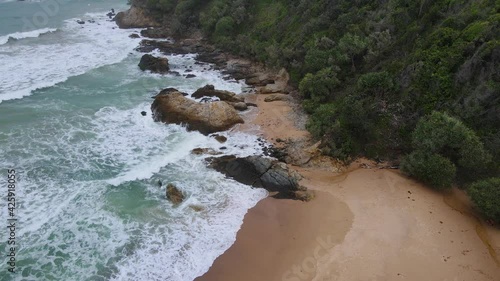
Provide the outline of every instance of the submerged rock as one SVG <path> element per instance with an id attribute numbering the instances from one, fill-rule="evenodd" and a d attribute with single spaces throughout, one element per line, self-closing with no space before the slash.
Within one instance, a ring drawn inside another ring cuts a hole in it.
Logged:
<path id="1" fill-rule="evenodd" d="M 215 134 L 210 136 L 214 138 L 220 143 L 225 143 L 227 141 L 227 137 L 223 136 L 224 135 Z"/>
<path id="2" fill-rule="evenodd" d="M 208 103 L 200 103 L 185 97 L 182 93 L 171 91 L 167 94 L 156 96 L 151 108 L 153 113 L 153 120 L 168 123 L 183 124 L 187 124 L 188 130 L 196 130 L 206 135 L 212 133 L 226 130 L 239 123 L 244 123 L 243 119 L 240 117 L 235 109 L 226 103 L 220 101 Z"/>
<path id="3" fill-rule="evenodd" d="M 177 187 L 172 184 L 168 184 L 166 190 L 166 198 L 173 203 L 176 204 L 182 203 L 182 202 L 184 199 L 184 195 Z"/>
<path id="4" fill-rule="evenodd" d="M 152 72 L 159 73 L 165 73 L 169 71 L 169 67 L 168 60 L 167 58 L 161 58 L 153 56 L 149 54 L 144 54 L 146 55 L 143 55 L 138 66 L 142 71 L 149 70 Z"/>
<path id="5" fill-rule="evenodd" d="M 218 152 L 213 149 L 209 148 L 196 148 L 192 150 L 191 153 L 197 155 L 205 155 L 203 154 L 210 155 L 218 155 L 222 154 L 222 152 Z"/>
<path id="6" fill-rule="evenodd" d="M 311 193 L 297 183 L 300 177 L 296 172 L 289 170 L 285 163 L 259 156 L 251 156 L 243 158 L 238 158 L 234 156 L 223 156 L 218 158 L 208 158 L 209 166 L 241 183 L 256 187 L 260 187 L 264 188 L 270 192 L 276 193 L 272 197 L 283 199 L 290 199 L 303 200 L 309 197 L 306 195 Z"/>

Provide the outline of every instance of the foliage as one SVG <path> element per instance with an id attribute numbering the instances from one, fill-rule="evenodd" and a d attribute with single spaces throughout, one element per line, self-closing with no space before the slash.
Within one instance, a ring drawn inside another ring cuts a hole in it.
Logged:
<path id="1" fill-rule="evenodd" d="M 410 176 L 414 177 L 427 184 L 437 189 L 445 189 L 451 187 L 456 173 L 456 167 L 450 160 L 438 154 L 418 150 L 403 158 L 401 165 L 401 170 Z"/>
<path id="2" fill-rule="evenodd" d="M 334 68 L 325 68 L 314 74 L 309 73 L 304 77 L 300 83 L 299 87 L 299 91 L 301 95 L 304 99 L 309 99 L 315 104 L 320 104 L 330 100 L 334 90 L 340 83 L 336 76 L 337 76 Z"/>
<path id="3" fill-rule="evenodd" d="M 174 29 L 181 35 L 192 29 L 200 28 L 208 39 L 220 48 L 264 63 L 273 68 L 286 68 L 290 74 L 292 84 L 299 88 L 305 110 L 311 114 L 308 126 L 312 133 L 324 142 L 324 151 L 333 156 L 348 159 L 361 155 L 386 159 L 393 159 L 406 154 L 409 162 L 423 171 L 417 160 L 436 158 L 449 166 L 447 160 L 455 166 L 458 175 L 450 181 L 469 182 L 500 173 L 500 95 L 500 31 L 500 6 L 496 0 L 463 1 L 437 0 L 433 1 L 389 0 L 326 1 L 322 0 L 206 0 L 148 0 L 155 9 L 168 14 Z M 429 155 L 423 156 L 420 151 L 427 151 Z M 434 113 L 447 111 L 450 115 Z"/>
<path id="4" fill-rule="evenodd" d="M 438 153 L 450 159 L 461 167 L 469 169 L 478 169 L 485 168 L 488 163 L 492 158 L 484 149 L 483 145 L 480 140 L 474 132 L 460 121 L 444 113 L 434 112 L 432 114 L 421 119 L 417 125 L 413 133 L 413 144 L 416 150 L 425 151 L 432 153 Z"/>
<path id="5" fill-rule="evenodd" d="M 467 191 L 472 201 L 479 210 L 486 218 L 491 220 L 497 223 L 500 223 L 500 178 L 490 178 L 485 180 L 479 181 L 471 185 Z"/>
<path id="6" fill-rule="evenodd" d="M 409 175 L 414 177 L 436 188 L 443 188 L 450 187 L 455 180 L 455 170 L 468 174 L 471 179 L 478 175 L 477 173 L 469 173 L 486 169 L 492 157 L 484 150 L 483 145 L 474 132 L 460 121 L 444 113 L 434 112 L 430 115 L 422 118 L 418 123 L 412 135 L 413 145 L 416 151 L 405 157 L 402 163 L 402 170 Z"/>

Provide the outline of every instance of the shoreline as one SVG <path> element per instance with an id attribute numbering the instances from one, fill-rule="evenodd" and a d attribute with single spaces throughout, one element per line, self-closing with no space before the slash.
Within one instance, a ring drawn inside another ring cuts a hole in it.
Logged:
<path id="1" fill-rule="evenodd" d="M 500 264 L 497 259 L 500 248 L 500 230 L 487 225 L 475 217 L 465 196 L 457 191 L 450 195 L 436 192 L 406 177 L 399 172 L 360 158 L 345 169 L 331 159 L 320 154 L 316 144 L 312 144 L 308 133 L 304 128 L 295 107 L 289 104 L 294 95 L 286 95 L 285 101 L 265 102 L 266 94 L 246 94 L 247 99 L 258 107 L 248 114 L 243 114 L 246 124 L 236 126 L 231 129 L 261 136 L 276 147 L 288 149 L 288 166 L 303 175 L 302 185 L 316 193 L 316 198 L 308 203 L 297 201 L 267 198 L 248 211 L 234 243 L 227 251 L 216 259 L 208 272 L 194 280 L 200 281 L 249 280 L 432 280 L 493 280 L 500 275 Z M 262 66 L 226 53 L 221 53 L 199 38 L 181 40 L 172 44 L 147 42 L 138 49 L 158 48 L 164 53 L 199 53 L 197 61 L 214 64 L 224 74 L 237 79 L 248 79 L 250 74 L 270 73 Z M 261 129 L 255 131 L 255 124 Z"/>
<path id="2" fill-rule="evenodd" d="M 500 275 L 500 264 L 497 257 L 500 252 L 500 230 L 488 225 L 476 218 L 465 195 L 457 190 L 449 194 L 439 193 L 418 183 L 396 171 L 360 158 L 344 170 L 334 168 L 332 162 L 322 166 L 323 160 L 304 167 L 288 165 L 303 176 L 301 183 L 316 194 L 316 198 L 307 203 L 269 198 L 264 199 L 247 212 L 234 244 L 222 255 L 215 260 L 209 271 L 195 280 L 200 281 L 249 280 L 322 280 L 493 280 Z M 308 133 L 297 127 L 289 114 L 295 114 L 288 101 L 264 102 L 265 94 L 252 94 L 248 96 L 258 105 L 256 114 L 246 117 L 247 124 L 236 129 L 244 131 L 254 125 L 260 126 L 259 134 L 278 147 L 283 145 L 277 138 L 300 140 L 308 137 Z M 333 243 L 318 242 L 322 239 L 332 239 Z M 323 243 L 331 246 L 318 248 Z"/>

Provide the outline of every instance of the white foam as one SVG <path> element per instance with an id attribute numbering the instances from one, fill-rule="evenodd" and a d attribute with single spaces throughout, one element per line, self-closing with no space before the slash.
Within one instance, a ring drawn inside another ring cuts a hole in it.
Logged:
<path id="1" fill-rule="evenodd" d="M 6 44 L 11 39 L 19 40 L 21 39 L 30 38 L 34 38 L 38 37 L 43 34 L 51 33 L 57 31 L 57 29 L 53 28 L 44 28 L 42 29 L 35 30 L 24 32 L 17 32 L 3 36 L 0 36 L 0 45 Z"/>
<path id="2" fill-rule="evenodd" d="M 37 112 L 48 108 L 42 120 L 19 127 L 8 133 L 8 145 L 0 146 L 0 158 L 24 168 L 26 172 L 22 176 L 20 217 L 24 218 L 20 236 L 25 246 L 23 252 L 37 260 L 26 267 L 30 278 L 38 274 L 36 278 L 72 280 L 76 277 L 87 280 L 149 280 L 190 281 L 207 271 L 215 259 L 233 244 L 246 211 L 267 195 L 265 190 L 252 188 L 227 179 L 221 174 L 205 167 L 203 156 L 191 155 L 190 150 L 196 147 L 210 147 L 218 151 L 222 145 L 227 147 L 224 153 L 245 156 L 261 153 L 255 136 L 237 132 L 222 132 L 229 140 L 224 144 L 195 132 L 186 132 L 184 127 L 153 122 L 150 115 L 142 117 L 140 111 L 150 112 L 149 92 L 144 92 L 145 100 L 140 105 L 124 107 L 120 102 L 130 97 L 118 97 L 114 106 L 106 106 L 94 113 L 87 110 L 72 112 L 63 101 L 43 99 L 35 105 Z M 242 85 L 222 80 L 222 75 L 216 71 L 202 70 L 204 66 L 194 65 L 193 56 L 169 56 L 173 70 L 180 71 L 190 68 L 199 76 L 193 79 L 176 78 L 131 71 L 138 79 L 151 78 L 159 80 L 157 85 L 168 87 L 172 83 L 189 93 L 206 84 L 213 84 L 217 88 L 239 93 Z M 105 58 L 111 54 L 126 55 L 128 48 L 136 45 L 133 39 L 105 35 L 111 40 L 134 42 L 122 49 L 113 42 L 103 42 L 93 54 Z M 176 208 L 165 199 L 165 191 L 157 186 L 158 179 L 174 183 L 185 193 L 187 199 Z M 141 200 L 141 205 L 129 211 L 116 197 L 136 195 L 137 190 L 139 194 L 126 200 Z M 102 50 L 107 44 L 112 48 L 116 47 L 122 51 L 112 53 Z M 83 36 L 75 22 L 75 33 L 94 44 L 93 39 Z M 199 205 L 204 209 L 198 213 L 190 208 L 191 204 Z M 81 64 L 87 57 L 75 57 L 75 61 Z M 99 65 L 95 60 L 84 67 Z M 88 47 L 84 42 L 72 45 Z M 63 65 L 61 70 L 73 70 Z M 102 32 L 116 32 L 104 28 Z M 150 91 L 148 82 L 143 87 Z M 135 64 L 126 68 L 136 69 Z M 53 77 L 58 77 L 59 73 L 52 73 Z"/>
<path id="3" fill-rule="evenodd" d="M 119 62 L 126 58 L 128 54 L 138 43 L 140 39 L 132 39 L 127 36 L 137 30 L 123 30 L 117 28 L 115 23 L 107 20 L 106 15 L 94 14 L 87 14 L 86 16 L 94 19 L 96 23 L 87 23 L 83 25 L 76 23 L 76 19 L 67 20 L 62 30 L 61 39 L 48 43 L 11 46 L 7 44 L 0 46 L 0 60 L 2 64 L 0 68 L 0 103 L 5 100 L 18 99 L 29 95 L 35 90 L 55 85 L 66 80 L 70 77 L 83 74 L 92 69 Z"/>

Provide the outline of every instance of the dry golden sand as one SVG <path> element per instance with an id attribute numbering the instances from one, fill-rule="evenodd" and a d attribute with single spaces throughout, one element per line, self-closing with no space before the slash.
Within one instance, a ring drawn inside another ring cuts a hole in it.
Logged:
<path id="1" fill-rule="evenodd" d="M 393 170 L 379 169 L 369 162 L 360 160 L 351 166 L 350 171 L 340 174 L 309 168 L 296 168 L 304 177 L 302 184 L 315 191 L 316 198 L 308 203 L 268 198 L 263 200 L 247 213 L 234 245 L 215 261 L 209 272 L 195 280 L 202 281 L 285 281 L 312 280 L 316 281 L 339 280 L 343 281 L 430 280 L 468 281 L 473 280 L 500 280 L 500 230 L 486 225 L 474 216 L 465 195 L 458 191 L 443 195 L 423 186 Z M 259 106 L 258 114 L 246 116 L 255 124 L 260 125 L 266 139 L 304 137 L 307 133 L 296 129 L 291 121 L 284 117 L 291 110 L 286 102 L 263 103 L 263 96 L 256 96 L 256 102 Z M 360 168 L 361 161 L 366 165 Z"/>

